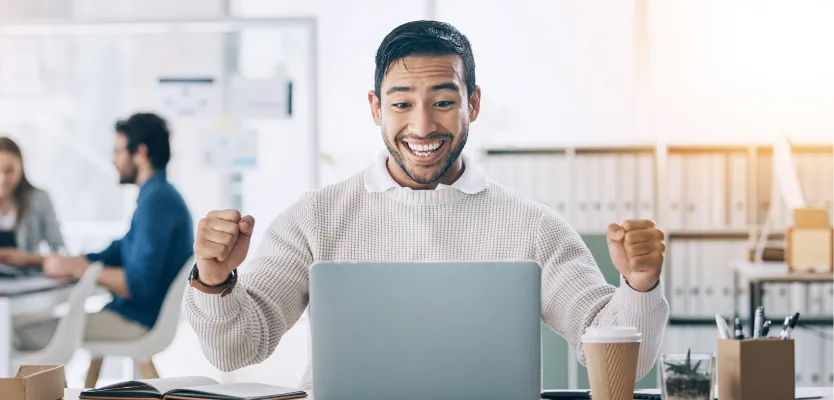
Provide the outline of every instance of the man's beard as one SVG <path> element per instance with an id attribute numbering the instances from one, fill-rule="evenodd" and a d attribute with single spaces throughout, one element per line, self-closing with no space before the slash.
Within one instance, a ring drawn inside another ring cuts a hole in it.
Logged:
<path id="1" fill-rule="evenodd" d="M 122 173 L 120 171 L 120 184 L 135 184 L 137 180 L 138 174 L 138 169 L 136 166 L 132 166 L 128 172 Z"/>
<path id="2" fill-rule="evenodd" d="M 402 142 L 406 135 L 402 134 L 397 135 L 394 143 L 390 143 L 386 136 L 383 126 L 382 133 L 385 144 L 389 152 L 395 161 L 411 180 L 422 185 L 427 185 L 438 181 L 444 176 L 459 157 L 466 143 L 468 136 L 468 125 L 461 132 L 459 140 L 450 153 L 450 155 L 445 164 L 436 174 L 427 178 L 419 177 L 408 168 L 403 156 L 397 148 L 397 144 Z M 453 137 L 450 132 L 434 132 L 428 136 L 439 135 L 444 136 L 443 140 L 449 141 L 448 145 L 452 145 Z"/>

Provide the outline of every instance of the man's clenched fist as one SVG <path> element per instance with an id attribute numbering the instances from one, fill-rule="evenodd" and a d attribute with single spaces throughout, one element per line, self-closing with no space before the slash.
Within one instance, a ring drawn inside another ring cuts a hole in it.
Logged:
<path id="1" fill-rule="evenodd" d="M 226 281 L 230 273 L 242 264 L 248 252 L 255 221 L 252 216 L 241 217 L 240 211 L 235 210 L 211 211 L 207 216 L 199 221 L 194 247 L 194 252 L 197 262 L 199 280 L 204 284 L 211 286 L 219 285 Z"/>
<path id="2" fill-rule="evenodd" d="M 664 259 L 665 246 L 664 241 L 665 237 L 663 232 L 655 227 L 654 221 L 646 220 L 627 220 L 622 225 L 610 224 L 607 231 L 608 246 L 611 259 L 616 268 L 633 289 L 644 292 L 653 289 L 659 281 L 662 266 Z"/>

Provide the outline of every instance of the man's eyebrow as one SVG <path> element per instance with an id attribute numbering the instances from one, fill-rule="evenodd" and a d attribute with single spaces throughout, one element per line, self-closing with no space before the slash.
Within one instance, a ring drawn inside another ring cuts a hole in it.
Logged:
<path id="1" fill-rule="evenodd" d="M 431 86 L 431 91 L 449 90 L 456 91 L 460 91 L 460 87 L 456 84 L 452 82 L 448 82 L 435 85 Z M 386 91 L 386 95 L 390 95 L 397 92 L 411 92 L 415 89 L 410 86 L 395 86 L 390 88 Z"/>
<path id="2" fill-rule="evenodd" d="M 386 91 L 386 95 L 390 95 L 396 92 L 409 92 L 413 91 L 413 88 L 408 86 L 396 86 L 392 87 Z"/>
<path id="3" fill-rule="evenodd" d="M 447 90 L 460 91 L 460 87 L 457 84 L 450 82 L 446 83 L 444 83 L 432 86 L 431 91 Z"/>

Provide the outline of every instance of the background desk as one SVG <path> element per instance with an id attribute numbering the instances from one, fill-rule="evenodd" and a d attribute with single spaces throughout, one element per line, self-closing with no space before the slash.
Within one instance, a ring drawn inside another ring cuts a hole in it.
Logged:
<path id="1" fill-rule="evenodd" d="M 4 377 L 13 376 L 17 371 L 10 371 L 10 360 L 12 351 L 14 328 L 14 317 L 18 316 L 50 312 L 58 305 L 67 301 L 74 285 L 74 280 L 68 279 L 52 279 L 41 276 L 27 276 L 29 277 L 0 278 L 0 376 Z"/>
<path id="2" fill-rule="evenodd" d="M 747 282 L 749 287 L 749 316 L 748 333 L 753 332 L 755 310 L 762 304 L 763 288 L 766 283 L 804 283 L 808 285 L 818 283 L 831 283 L 834 279 L 834 273 L 790 272 L 784 262 L 751 262 L 743 261 L 734 263 L 734 267 L 736 278 Z M 832 324 L 832 319 L 811 319 L 807 317 L 800 317 L 800 324 Z M 781 326 L 781 321 L 778 317 L 784 318 L 784 316 L 767 315 L 769 310 L 765 310 L 766 317 L 771 319 L 775 318 L 774 323 L 777 327 Z"/>

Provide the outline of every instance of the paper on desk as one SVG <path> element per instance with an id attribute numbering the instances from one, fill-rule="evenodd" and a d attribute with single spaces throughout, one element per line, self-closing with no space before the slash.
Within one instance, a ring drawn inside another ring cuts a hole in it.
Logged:
<path id="1" fill-rule="evenodd" d="M 59 287 L 71 283 L 72 279 L 54 279 L 43 276 L 28 276 L 26 277 L 20 277 L 4 279 L 0 279 L 0 295 L 11 295 L 31 292 L 41 290 Z"/>

